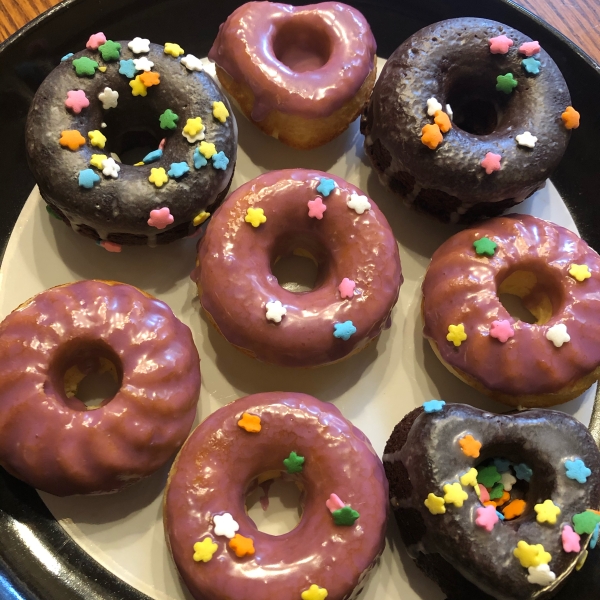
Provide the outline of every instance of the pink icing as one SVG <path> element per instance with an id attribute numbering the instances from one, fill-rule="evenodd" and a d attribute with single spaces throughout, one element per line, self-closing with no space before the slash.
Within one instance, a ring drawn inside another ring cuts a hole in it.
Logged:
<path id="1" fill-rule="evenodd" d="M 272 109 L 309 118 L 318 118 L 330 115 L 354 97 L 373 68 L 376 44 L 369 26 L 362 14 L 352 7 L 336 2 L 327 2 L 299 7 L 269 2 L 249 2 L 235 10 L 221 27 L 208 56 L 235 80 L 244 82 L 251 88 L 255 99 L 251 117 L 256 121 L 262 121 Z"/>

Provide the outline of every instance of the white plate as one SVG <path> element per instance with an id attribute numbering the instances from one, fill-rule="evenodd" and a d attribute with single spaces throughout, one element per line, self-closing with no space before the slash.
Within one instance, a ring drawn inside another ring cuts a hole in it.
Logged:
<path id="1" fill-rule="evenodd" d="M 383 188 L 363 152 L 363 139 L 356 120 L 345 134 L 320 149 L 307 152 L 295 151 L 262 134 L 237 112 L 239 129 L 239 153 L 232 189 L 265 171 L 293 167 L 315 168 L 335 174 L 362 188 L 384 211 L 398 240 L 405 280 L 393 315 L 392 326 L 362 352 L 337 365 L 308 371 L 267 366 L 251 359 L 231 347 L 200 314 L 195 286 L 189 277 L 195 261 L 195 239 L 186 239 L 161 248 L 125 247 L 120 255 L 109 253 L 49 216 L 36 188 L 23 208 L 8 245 L 0 273 L 0 317 L 4 316 L 28 298 L 52 286 L 75 280 L 94 278 L 123 281 L 144 289 L 168 303 L 176 315 L 191 328 L 200 354 L 203 381 L 199 411 L 202 418 L 231 401 L 248 394 L 273 390 L 305 392 L 335 404 L 343 414 L 367 434 L 380 456 L 394 424 L 415 407 L 434 397 L 502 412 L 507 408 L 494 403 L 459 381 L 442 366 L 422 336 L 419 312 L 421 281 L 433 251 L 457 229 L 406 209 L 396 197 Z M 168 467 L 124 492 L 107 496 L 59 498 L 43 493 L 39 494 L 61 525 L 86 552 L 122 579 L 156 600 L 178 600 L 191 597 L 182 587 L 165 545 L 161 510 L 162 494 Z M 388 529 L 388 544 L 379 566 L 364 592 L 363 600 L 437 600 L 445 597 L 414 565 L 401 543 L 394 521 Z M 549 184 L 517 209 L 574 229 L 575 225 L 555 188 Z M 559 408 L 589 424 L 595 389 Z M 282 506 L 274 499 L 275 509 Z"/>

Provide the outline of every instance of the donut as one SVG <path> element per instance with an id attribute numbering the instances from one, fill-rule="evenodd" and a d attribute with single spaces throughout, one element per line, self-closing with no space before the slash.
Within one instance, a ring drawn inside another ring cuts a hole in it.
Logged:
<path id="1" fill-rule="evenodd" d="M 587 429 L 573 417 L 557 411 L 541 409 L 498 415 L 463 405 L 434 400 L 411 412 L 396 426 L 386 446 L 383 460 L 390 487 L 391 504 L 403 540 L 416 565 L 440 586 L 445 594 L 454 600 L 505 600 L 541 600 L 553 596 L 573 571 L 580 568 L 600 529 L 600 453 Z"/>
<path id="2" fill-rule="evenodd" d="M 521 202 L 542 187 L 563 156 L 573 128 L 579 125 L 579 115 L 572 107 L 568 88 L 556 64 L 538 43 L 514 29 L 491 20 L 468 17 L 448 20 L 430 25 L 407 39 L 387 60 L 361 121 L 361 129 L 365 137 L 365 150 L 384 185 L 404 198 L 406 203 L 445 222 L 471 222 L 499 215 L 508 208 Z"/>
<path id="3" fill-rule="evenodd" d="M 195 418 L 200 386 L 199 358 L 189 329 L 176 318 L 166 304 L 131 286 L 115 282 L 90 280 L 63 285 L 44 291 L 23 304 L 5 318 L 0 327 L 0 465 L 12 475 L 37 488 L 58 496 L 113 492 L 130 485 L 154 472 L 171 458 L 185 441 Z M 116 378 L 117 393 L 92 410 L 74 395 L 77 382 L 86 374 L 105 371 Z"/>
<path id="4" fill-rule="evenodd" d="M 423 282 L 422 312 L 425 336 L 442 362 L 462 380 L 499 401 L 512 406 L 550 406 L 571 400 L 591 386 L 600 376 L 600 257 L 578 236 L 565 228 L 532 216 L 515 214 L 494 219 L 454 235 L 434 253 Z M 520 298 L 533 317 L 529 323 L 512 316 L 500 301 L 499 294 L 511 294 Z"/>
<path id="5" fill-rule="evenodd" d="M 128 41 L 115 42 L 98 33 L 91 36 L 86 49 L 74 55 L 67 55 L 39 87 L 32 102 L 26 125 L 26 146 L 29 165 L 50 214 L 62 220 L 76 231 L 95 240 L 109 251 L 120 251 L 122 245 L 160 245 L 193 234 L 223 200 L 229 189 L 236 161 L 237 143 L 237 126 L 229 104 L 214 81 L 202 68 L 201 61 L 172 42 L 161 46 L 140 38 Z"/>
<path id="6" fill-rule="evenodd" d="M 388 488 L 381 462 L 364 434 L 345 419 L 336 407 L 304 394 L 273 392 L 247 396 L 217 410 L 195 429 L 179 454 L 170 472 L 165 494 L 164 517 L 167 542 L 180 575 L 195 600 L 263 599 L 267 598 L 343 600 L 360 591 L 384 548 L 388 500 Z M 245 511 L 244 495 L 261 476 L 271 479 L 279 476 L 296 483 L 302 492 L 302 515 L 299 524 L 286 534 L 275 536 L 260 532 Z"/>
<path id="7" fill-rule="evenodd" d="M 361 350 L 387 326 L 403 280 L 397 243 L 384 215 L 359 189 L 338 177 L 315 170 L 289 169 L 263 174 L 238 188 L 215 214 L 198 246 L 197 267 L 191 276 L 197 284 L 200 301 L 209 319 L 229 342 L 251 356 L 266 362 L 283 366 L 312 367 L 332 363 Z M 296 294 L 281 287 L 271 268 L 281 258 L 293 254 L 310 257 L 319 269 L 314 290 Z"/>
<path id="8" fill-rule="evenodd" d="M 299 7 L 271 2 L 249 2 L 236 9 L 221 26 L 208 57 L 216 63 L 216 72 L 220 82 L 237 104 L 245 116 L 265 133 L 294 148 L 309 149 L 323 145 L 343 132 L 360 114 L 372 91 L 376 76 L 375 39 L 363 15 L 354 8 L 338 2 L 326 2 Z"/>

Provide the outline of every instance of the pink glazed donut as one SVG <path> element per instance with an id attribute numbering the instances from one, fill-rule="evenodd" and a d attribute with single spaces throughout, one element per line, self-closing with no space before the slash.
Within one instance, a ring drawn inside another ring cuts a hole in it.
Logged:
<path id="1" fill-rule="evenodd" d="M 344 418 L 336 407 L 304 394 L 273 392 L 248 396 L 217 410 L 192 433 L 173 465 L 165 494 L 164 517 L 167 540 L 180 575 L 196 600 L 249 600 L 319 598 L 342 600 L 359 591 L 384 548 L 388 500 L 388 486 L 382 464 L 365 435 Z M 265 473 L 270 478 L 281 476 L 293 480 L 303 492 L 303 510 L 300 524 L 286 534 L 275 536 L 260 532 L 246 513 L 244 498 L 254 482 Z"/>
<path id="2" fill-rule="evenodd" d="M 359 189 L 340 178 L 323 172 L 301 169 L 291 169 L 266 173 L 239 187 L 216 212 L 199 244 L 197 266 L 192 276 L 197 283 L 201 304 L 211 321 L 228 341 L 249 355 L 262 361 L 283 366 L 312 367 L 335 362 L 361 350 L 389 324 L 391 311 L 397 300 L 402 278 L 398 247 L 392 231 L 384 215 Z M 315 289 L 296 294 L 281 287 L 270 269 L 283 256 L 298 254 L 312 258 L 319 268 Z"/>
<path id="3" fill-rule="evenodd" d="M 12 475 L 39 489 L 59 496 L 113 492 L 132 484 L 161 467 L 183 444 L 195 418 L 200 385 L 199 358 L 189 329 L 175 317 L 168 306 L 134 287 L 114 282 L 90 280 L 58 286 L 42 292 L 13 311 L 0 325 L 0 464 Z M 114 397 L 91 410 L 80 400 L 65 391 L 65 382 L 69 373 L 78 372 L 80 377 L 106 364 L 121 386 Z"/>

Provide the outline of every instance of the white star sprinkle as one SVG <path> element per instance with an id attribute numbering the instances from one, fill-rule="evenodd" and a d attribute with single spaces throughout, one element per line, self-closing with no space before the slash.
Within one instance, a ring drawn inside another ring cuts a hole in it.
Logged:
<path id="1" fill-rule="evenodd" d="M 277 300 L 277 301 L 266 302 L 266 316 L 267 320 L 273 321 L 277 323 L 281 322 L 283 316 L 287 314 L 287 309 L 283 306 L 281 302 Z"/>
<path id="2" fill-rule="evenodd" d="M 188 53 L 184 58 L 181 59 L 181 63 L 190 71 L 203 71 L 202 61 L 193 55 Z"/>
<path id="3" fill-rule="evenodd" d="M 504 472 L 501 476 L 501 482 L 505 491 L 510 491 L 517 480 L 510 472 Z"/>
<path id="4" fill-rule="evenodd" d="M 548 564 L 542 564 L 536 567 L 528 567 L 529 574 L 527 577 L 528 582 L 532 584 L 536 584 L 544 587 L 552 583 L 557 578 L 554 572 L 550 571 Z"/>
<path id="5" fill-rule="evenodd" d="M 136 37 L 128 43 L 128 48 L 135 54 L 146 53 L 150 51 L 149 43 L 151 42 L 147 39 L 138 37 Z"/>
<path id="6" fill-rule="evenodd" d="M 150 71 L 155 64 L 145 56 L 137 59 L 133 59 L 134 66 L 137 71 Z"/>
<path id="7" fill-rule="evenodd" d="M 225 514 L 213 516 L 214 530 L 215 535 L 220 536 L 224 536 L 231 539 L 239 529 L 239 524 L 233 519 L 232 515 L 228 513 L 223 513 Z"/>
<path id="8" fill-rule="evenodd" d="M 427 101 L 427 112 L 429 116 L 434 116 L 437 111 L 439 111 L 443 110 L 443 109 L 442 105 L 438 102 L 436 98 L 433 97 L 428 100 Z"/>
<path id="9" fill-rule="evenodd" d="M 350 209 L 354 210 L 357 214 L 362 215 L 365 211 L 370 210 L 371 206 L 366 196 L 356 194 L 352 194 L 349 200 L 347 200 L 347 205 Z"/>
<path id="10" fill-rule="evenodd" d="M 105 87 L 103 92 L 98 94 L 98 98 L 102 103 L 102 107 L 106 110 L 112 108 L 116 108 L 118 103 L 119 93 L 113 90 L 109 87 Z"/>
<path id="11" fill-rule="evenodd" d="M 104 160 L 103 160 L 101 164 L 102 168 L 102 172 L 105 176 L 114 178 L 118 178 L 118 174 L 121 168 L 112 157 L 110 157 Z"/>
<path id="12" fill-rule="evenodd" d="M 530 148 L 534 148 L 538 138 L 532 135 L 530 132 L 527 131 L 522 134 L 516 136 L 516 141 L 518 145 Z"/>
<path id="13" fill-rule="evenodd" d="M 559 348 L 565 343 L 570 342 L 570 337 L 567 332 L 567 328 L 565 324 L 559 323 L 549 328 L 546 334 L 546 338 L 552 342 L 555 346 Z"/>
<path id="14" fill-rule="evenodd" d="M 446 104 L 446 112 L 451 121 L 453 118 L 453 112 L 451 107 L 450 104 Z"/>
<path id="15" fill-rule="evenodd" d="M 182 135 L 191 143 L 204 140 L 205 138 L 205 128 L 203 125 L 202 127 L 197 134 L 193 135 L 190 134 L 184 131 L 182 131 Z"/>

